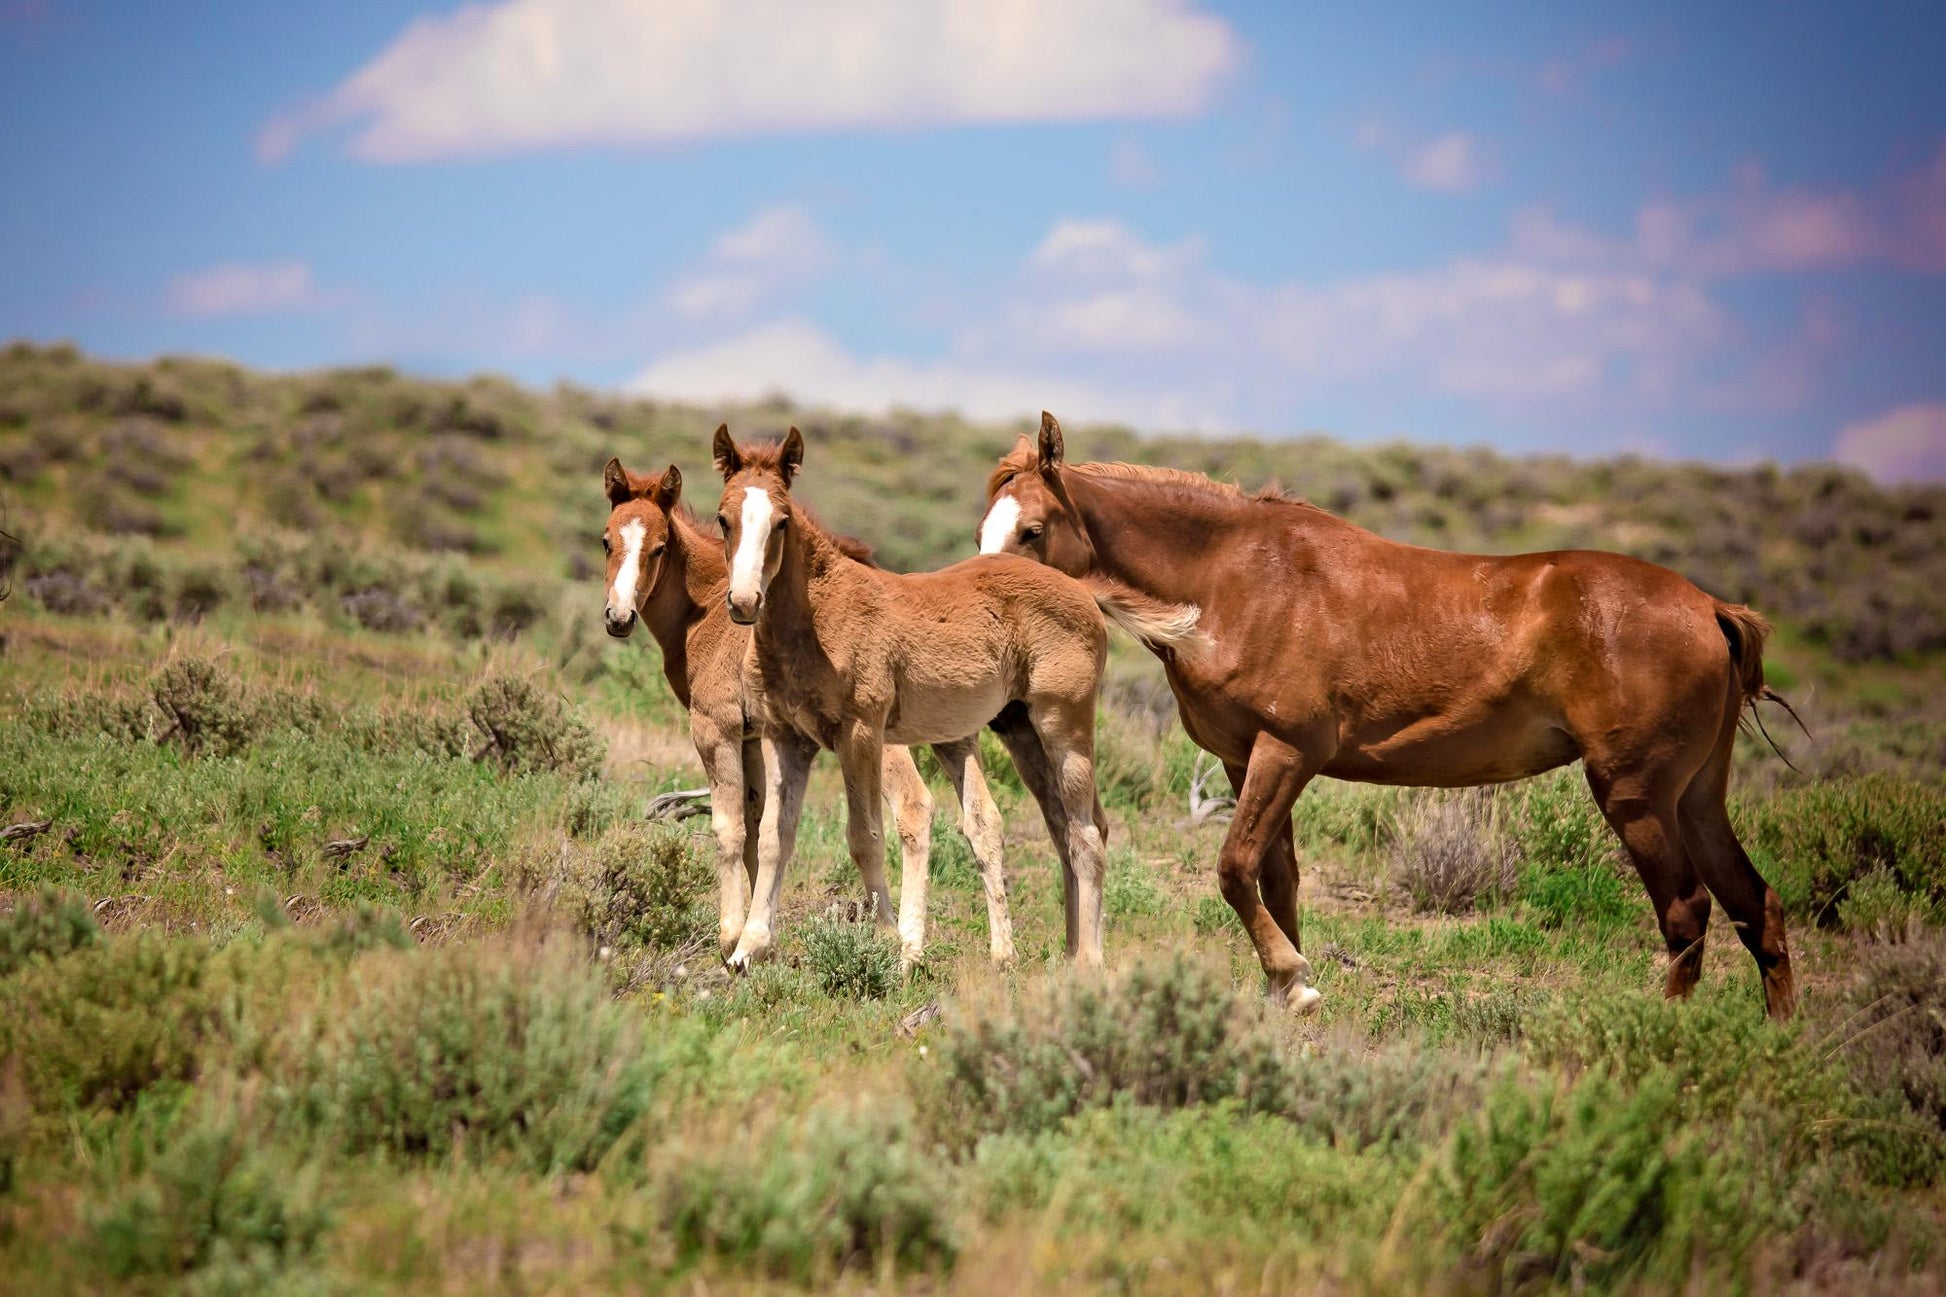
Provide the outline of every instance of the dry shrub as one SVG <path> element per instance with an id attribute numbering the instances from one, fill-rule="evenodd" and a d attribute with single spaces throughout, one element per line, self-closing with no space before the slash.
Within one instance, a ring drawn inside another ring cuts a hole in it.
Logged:
<path id="1" fill-rule="evenodd" d="M 1293 1107 L 1291 1072 L 1274 1038 L 1256 1022 L 1226 980 L 1199 965 L 1180 959 L 1139 965 L 1112 984 L 1072 983 L 1045 1010 L 1007 1018 L 984 1018 L 952 1028 L 940 1042 L 936 1076 L 921 1092 L 935 1129 L 946 1142 L 969 1145 L 988 1133 L 1039 1131 L 1055 1127 L 1077 1112 L 1119 1101 L 1170 1109 L 1223 1101 L 1235 1102 L 1246 1111 L 1288 1111 Z"/>
<path id="2" fill-rule="evenodd" d="M 441 1159 L 459 1152 L 478 1159 L 502 1154 L 542 1174 L 592 1169 L 649 1109 L 657 1060 L 641 1048 L 633 1015 L 613 1002 L 589 965 L 559 942 L 530 941 L 365 954 L 358 960 L 342 1000 L 313 1024 L 311 1039 L 296 1041 L 282 1070 L 289 1103 L 285 1123 L 316 1133 L 350 1153 L 384 1150 L 400 1155 Z"/>
<path id="3" fill-rule="evenodd" d="M 531 678 L 509 675 L 491 675 L 482 680 L 466 697 L 465 712 L 484 741 L 476 756 L 493 760 L 510 772 L 547 770 L 582 779 L 598 772 L 605 754 L 605 745 L 572 705 Z"/>
<path id="4" fill-rule="evenodd" d="M 240 751 L 260 730 L 260 711 L 239 678 L 216 659 L 197 655 L 188 655 L 171 660 L 150 678 L 149 694 L 171 723 L 160 739 L 180 741 L 189 754 L 223 756 Z"/>
<path id="5" fill-rule="evenodd" d="M 1519 881 L 1517 851 L 1498 824 L 1490 794 L 1474 790 L 1457 795 L 1421 797 L 1402 806 L 1394 816 L 1389 851 L 1390 875 L 1417 912 L 1463 914 L 1483 902 L 1500 900 L 1513 895 Z"/>
<path id="6" fill-rule="evenodd" d="M 1869 1086 L 1898 1093 L 1919 1116 L 1946 1128 L 1946 935 L 1933 929 L 1911 943 L 1863 948 L 1860 971 L 1844 995 L 1843 1050 L 1855 1076 Z"/>

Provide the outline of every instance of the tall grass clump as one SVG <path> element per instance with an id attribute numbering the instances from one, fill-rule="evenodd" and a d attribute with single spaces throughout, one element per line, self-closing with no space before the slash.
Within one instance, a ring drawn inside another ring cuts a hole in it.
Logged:
<path id="1" fill-rule="evenodd" d="M 1112 984 L 1070 983 L 1044 1007 L 1008 1017 L 981 1017 L 948 1029 L 921 1093 L 939 1131 L 947 1140 L 967 1146 L 989 1132 L 1050 1130 L 1078 1112 L 1118 1101 L 1168 1109 L 1231 1100 L 1247 1110 L 1285 1111 L 1292 1105 L 1288 1064 L 1273 1038 L 1256 1022 L 1225 979 L 1181 957 L 1169 961 L 1141 963 Z"/>
<path id="2" fill-rule="evenodd" d="M 1515 850 L 1498 825 L 1489 795 L 1421 797 L 1402 806 L 1392 822 L 1388 855 L 1389 875 L 1416 911 L 1423 913 L 1461 914 L 1511 895 L 1519 884 Z"/>
<path id="3" fill-rule="evenodd" d="M 712 900 L 715 881 L 714 867 L 703 859 L 692 836 L 674 825 L 639 822 L 623 823 L 607 830 L 595 843 L 584 866 L 574 903 L 581 926 L 601 945 L 623 953 L 642 949 L 676 951 L 710 937 L 714 924 Z"/>
<path id="4" fill-rule="evenodd" d="M 235 1113 L 217 1114 L 204 1105 L 177 1123 L 139 1173 L 127 1178 L 88 1211 L 85 1236 L 95 1264 L 111 1278 L 124 1281 L 155 1279 L 182 1283 L 191 1292 L 285 1291 L 286 1272 L 314 1260 L 331 1222 L 314 1168 L 297 1169 L 246 1131 Z"/>
<path id="5" fill-rule="evenodd" d="M 498 943 L 362 956 L 354 967 L 342 999 L 321 1012 L 286 1055 L 283 1083 L 290 1097 L 284 1121 L 350 1153 L 382 1151 L 405 1157 L 506 1156 L 539 1173 L 586 1170 L 600 1160 L 648 1110 L 653 1083 L 652 1060 L 643 1050 L 629 1015 L 610 1000 L 594 971 L 555 943 Z"/>
<path id="6" fill-rule="evenodd" d="M 1842 901 L 1864 880 L 1883 873 L 1905 895 L 1932 907 L 1946 902 L 1946 787 L 1878 775 L 1826 780 L 1759 798 L 1738 798 L 1731 811 L 1758 868 L 1777 889 L 1789 912 L 1826 926 L 1839 925 Z"/>
<path id="7" fill-rule="evenodd" d="M 834 998 L 850 1000 L 881 999 L 891 994 L 899 984 L 899 956 L 893 944 L 871 924 L 820 917 L 804 927 L 803 939 L 806 965 L 823 991 Z"/>
<path id="8" fill-rule="evenodd" d="M 510 772 L 538 770 L 557 772 L 572 778 L 587 778 L 598 771 L 605 754 L 605 745 L 573 706 L 532 678 L 496 673 L 481 680 L 465 698 L 464 710 L 483 742 L 475 755 L 479 759 L 491 759 Z"/>
<path id="9" fill-rule="evenodd" d="M 38 893 L 19 899 L 13 910 L 0 918 L 0 977 L 9 976 L 35 957 L 57 958 L 99 940 L 100 930 L 87 904 L 77 892 L 44 886 Z"/>
<path id="10" fill-rule="evenodd" d="M 259 731 L 259 711 L 239 677 L 213 657 L 191 654 L 170 660 L 149 679 L 149 693 L 170 724 L 158 738 L 178 740 L 190 755 L 228 756 L 243 749 Z"/>
<path id="11" fill-rule="evenodd" d="M 1862 1085 L 1898 1094 L 1917 1116 L 1946 1132 L 1946 935 L 1932 930 L 1911 943 L 1867 948 L 1861 954 L 1861 967 L 1840 1000 L 1843 1015 L 1834 1029 L 1834 1047 Z"/>
<path id="12" fill-rule="evenodd" d="M 952 1225 L 953 1200 L 940 1168 L 917 1147 L 902 1124 L 818 1113 L 793 1136 L 740 1146 L 726 1156 L 719 1150 L 682 1160 L 662 1179 L 667 1219 L 680 1259 L 689 1263 L 706 1255 L 801 1283 L 827 1282 L 843 1273 L 947 1271 L 958 1256 L 959 1243 Z"/>
<path id="13" fill-rule="evenodd" d="M 204 942 L 146 933 L 86 945 L 58 959 L 33 959 L 15 973 L 0 997 L 0 1058 L 18 1059 L 25 1090 L 37 1110 L 45 1114 L 127 1108 L 154 1086 L 188 1081 L 195 1075 L 201 1049 L 217 1035 L 220 1026 L 208 980 L 210 950 Z"/>

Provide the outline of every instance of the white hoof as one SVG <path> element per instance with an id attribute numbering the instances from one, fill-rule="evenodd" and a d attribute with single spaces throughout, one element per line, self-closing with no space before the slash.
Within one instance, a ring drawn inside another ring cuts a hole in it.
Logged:
<path id="1" fill-rule="evenodd" d="M 1308 985 L 1299 985 L 1292 989 L 1288 997 L 1287 1006 L 1291 1012 L 1300 1015 L 1307 1015 L 1318 1011 L 1322 1000 L 1322 994 L 1315 988 Z"/>

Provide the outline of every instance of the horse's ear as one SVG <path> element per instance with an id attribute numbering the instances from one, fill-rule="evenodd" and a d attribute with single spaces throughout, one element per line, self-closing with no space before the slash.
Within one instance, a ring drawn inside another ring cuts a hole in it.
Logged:
<path id="1" fill-rule="evenodd" d="M 611 457 L 604 467 L 603 474 L 604 489 L 611 505 L 619 505 L 630 499 L 633 494 L 628 475 L 617 457 Z"/>
<path id="2" fill-rule="evenodd" d="M 680 497 L 682 486 L 682 476 L 679 468 L 671 463 L 651 490 L 650 496 L 654 503 L 665 512 L 674 508 Z"/>
<path id="3" fill-rule="evenodd" d="M 1062 462 L 1064 455 L 1064 445 L 1060 426 L 1052 414 L 1043 410 L 1038 442 L 1039 466 L 1042 470 L 1054 468 Z"/>
<path id="4" fill-rule="evenodd" d="M 714 436 L 712 447 L 715 467 L 726 481 L 742 468 L 742 458 L 729 431 L 726 423 L 720 424 Z"/>
<path id="5" fill-rule="evenodd" d="M 791 426 L 788 430 L 782 446 L 780 466 L 785 485 L 789 486 L 796 472 L 802 465 L 804 454 L 804 443 L 802 435 L 797 427 Z"/>

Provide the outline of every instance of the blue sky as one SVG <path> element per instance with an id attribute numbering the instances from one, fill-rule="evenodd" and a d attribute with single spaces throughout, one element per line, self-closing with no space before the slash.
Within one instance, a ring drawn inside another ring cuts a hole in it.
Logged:
<path id="1" fill-rule="evenodd" d="M 115 357 L 194 351 L 282 369 L 379 360 L 433 375 L 492 371 L 708 402 L 781 390 L 835 408 L 954 407 L 981 418 L 1025 417 L 1048 405 L 1070 422 L 1496 445 L 1504 449 L 1795 461 L 1839 457 L 1887 479 L 1946 477 L 1946 20 L 1935 6 L 1426 4 L 1390 8 L 1172 0 L 823 0 L 508 0 L 462 8 L 351 0 L 327 6 L 0 0 L 1 335 L 69 339 Z"/>

